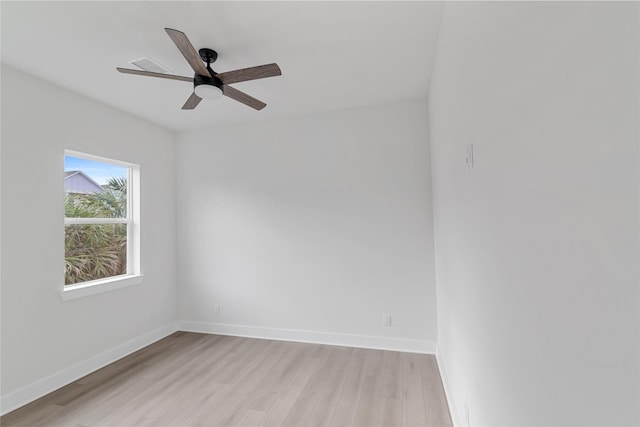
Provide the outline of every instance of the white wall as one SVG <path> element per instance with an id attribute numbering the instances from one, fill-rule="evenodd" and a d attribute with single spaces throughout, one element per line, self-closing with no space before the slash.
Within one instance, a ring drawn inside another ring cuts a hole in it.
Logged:
<path id="1" fill-rule="evenodd" d="M 174 134 L 131 116 L 3 66 L 2 71 L 2 162 L 1 166 L 2 200 L 2 260 L 1 283 L 2 383 L 3 413 L 16 404 L 25 403 L 58 381 L 93 366 L 86 361 L 104 362 L 108 350 L 130 348 L 122 345 L 175 322 L 176 293 L 175 280 L 175 207 Z M 136 163 L 141 166 L 141 224 L 143 284 L 79 299 L 63 302 L 60 294 L 63 284 L 64 235 L 63 230 L 63 157 L 65 148 Z M 117 357 L 118 351 L 108 354 Z"/>
<path id="2" fill-rule="evenodd" d="M 436 319 L 428 135 L 426 100 L 220 128 L 181 135 L 177 146 L 180 315 L 185 329 L 202 330 L 355 345 L 433 351 L 436 338 Z M 382 313 L 391 313 L 393 327 L 382 327 Z M 221 312 L 215 315 L 215 305 L 220 304 Z"/>
<path id="3" fill-rule="evenodd" d="M 638 76 L 638 3 L 448 3 L 444 16 L 429 107 L 433 157 L 439 352 L 451 403 L 459 425 L 465 425 L 465 401 L 472 426 L 639 425 L 639 389 L 638 160 Z M 475 169 L 465 170 L 466 143 L 475 142 Z"/>

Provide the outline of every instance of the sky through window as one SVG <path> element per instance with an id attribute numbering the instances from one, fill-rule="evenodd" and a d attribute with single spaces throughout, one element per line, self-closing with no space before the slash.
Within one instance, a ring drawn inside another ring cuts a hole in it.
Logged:
<path id="1" fill-rule="evenodd" d="M 69 156 L 65 156 L 64 162 L 64 172 L 81 170 L 100 185 L 106 184 L 109 178 L 116 177 L 127 177 L 127 168 L 111 164 Z"/>

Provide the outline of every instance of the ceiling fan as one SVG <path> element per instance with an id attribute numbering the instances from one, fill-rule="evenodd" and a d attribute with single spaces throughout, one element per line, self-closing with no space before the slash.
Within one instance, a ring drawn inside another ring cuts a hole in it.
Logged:
<path id="1" fill-rule="evenodd" d="M 192 110 L 199 104 L 202 99 L 215 99 L 224 95 L 259 111 L 265 107 L 265 103 L 249 95 L 230 86 L 229 84 L 282 75 L 278 65 L 274 63 L 230 71 L 222 73 L 217 73 L 211 68 L 211 64 L 216 61 L 218 55 L 216 51 L 208 48 L 202 48 L 197 52 L 184 33 L 175 29 L 164 28 L 194 71 L 194 78 L 154 72 L 123 68 L 116 68 L 119 72 L 123 73 L 192 82 L 194 86 L 194 90 L 183 106 L 182 110 Z"/>

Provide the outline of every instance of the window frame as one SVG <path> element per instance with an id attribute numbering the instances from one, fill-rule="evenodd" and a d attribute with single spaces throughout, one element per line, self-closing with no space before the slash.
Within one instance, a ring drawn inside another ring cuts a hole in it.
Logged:
<path id="1" fill-rule="evenodd" d="M 71 225 L 104 224 L 127 224 L 127 268 L 125 274 L 67 285 L 63 275 L 61 295 L 64 300 L 74 299 L 118 289 L 142 283 L 143 275 L 141 271 L 140 244 L 140 165 L 132 163 L 73 150 L 65 149 L 64 156 L 68 156 L 105 163 L 127 168 L 127 213 L 125 218 L 72 218 L 64 217 L 64 227 Z"/>

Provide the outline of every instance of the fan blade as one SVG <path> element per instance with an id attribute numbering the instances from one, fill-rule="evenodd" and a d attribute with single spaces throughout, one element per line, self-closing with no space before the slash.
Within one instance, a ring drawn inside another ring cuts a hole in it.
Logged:
<path id="1" fill-rule="evenodd" d="M 212 77 L 211 76 L 204 63 L 187 37 L 183 32 L 169 28 L 164 29 L 176 45 L 196 74 L 208 77 Z"/>
<path id="2" fill-rule="evenodd" d="M 263 109 L 267 105 L 259 100 L 250 96 L 247 94 L 232 87 L 227 85 L 223 85 L 223 94 L 228 97 L 244 104 L 257 110 Z"/>
<path id="3" fill-rule="evenodd" d="M 193 78 L 174 75 L 161 73 L 151 72 L 132 69 L 121 68 L 117 68 L 118 71 L 122 73 L 154 77 L 176 80 L 191 82 L 193 82 Z"/>
<path id="4" fill-rule="evenodd" d="M 198 97 L 194 91 L 185 103 L 182 108 L 184 110 L 190 110 L 195 109 L 195 107 L 199 104 L 202 99 L 203 98 Z"/>
<path id="5" fill-rule="evenodd" d="M 225 84 L 231 84 L 244 81 L 253 80 L 282 75 L 281 71 L 278 65 L 274 63 L 264 65 L 231 71 L 217 74 L 216 77 L 220 79 Z"/>

